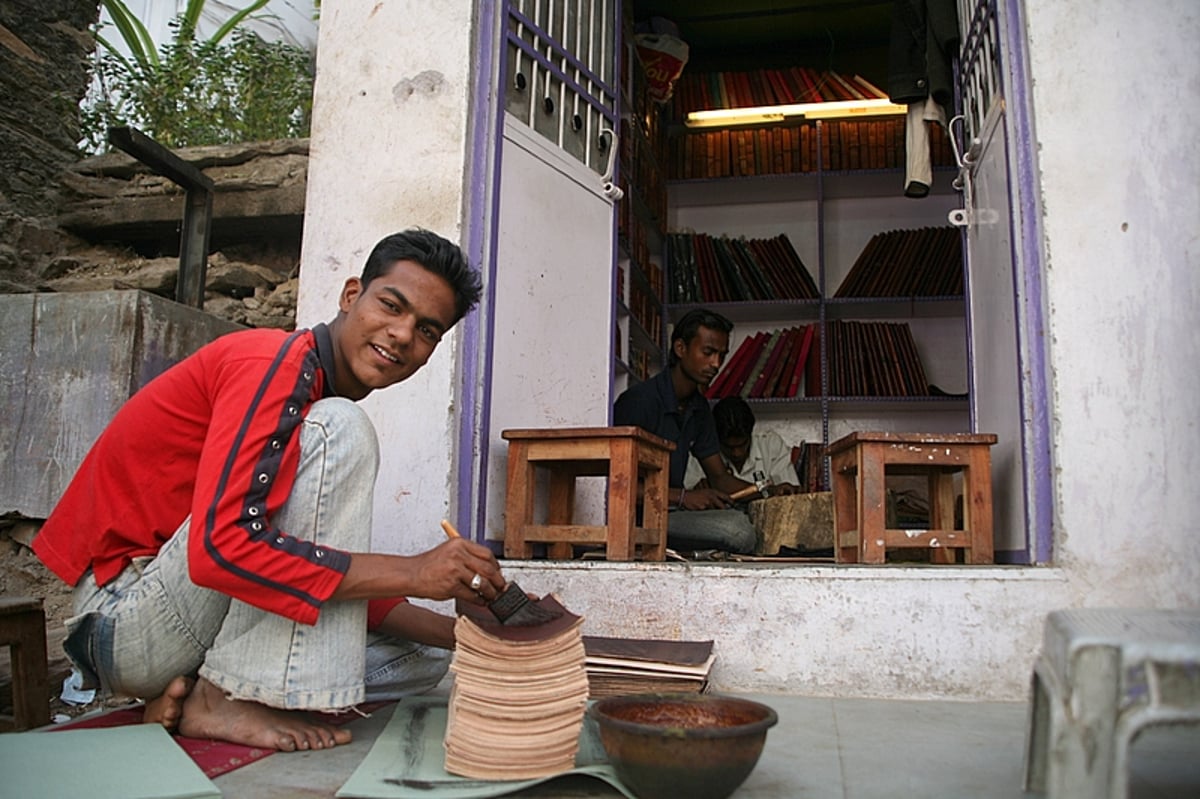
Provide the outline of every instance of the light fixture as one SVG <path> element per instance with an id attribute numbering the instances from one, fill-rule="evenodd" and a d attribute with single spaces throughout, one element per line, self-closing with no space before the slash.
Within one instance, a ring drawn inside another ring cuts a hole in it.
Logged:
<path id="1" fill-rule="evenodd" d="M 867 99 L 739 108 L 706 110 L 690 112 L 685 119 L 686 126 L 695 128 L 731 126 L 780 122 L 787 118 L 828 119 L 835 118 L 855 118 L 882 115 L 904 115 L 907 111 L 907 106 L 895 104 L 885 98 Z"/>

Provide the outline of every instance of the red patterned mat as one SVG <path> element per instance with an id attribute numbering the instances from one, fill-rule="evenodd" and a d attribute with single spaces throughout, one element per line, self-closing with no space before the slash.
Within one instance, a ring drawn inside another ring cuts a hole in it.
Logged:
<path id="1" fill-rule="evenodd" d="M 174 739 L 209 778 L 229 772 L 273 754 L 276 750 L 253 747 L 218 740 L 193 738 L 175 734 Z M 102 728 L 141 723 L 143 709 L 141 704 L 56 725 L 48 731 L 67 729 Z M 337 714 L 315 713 L 329 725 L 339 726 L 360 717 L 355 712 Z M 375 702 L 362 705 L 358 709 L 365 715 L 392 703 L 387 702 Z"/>

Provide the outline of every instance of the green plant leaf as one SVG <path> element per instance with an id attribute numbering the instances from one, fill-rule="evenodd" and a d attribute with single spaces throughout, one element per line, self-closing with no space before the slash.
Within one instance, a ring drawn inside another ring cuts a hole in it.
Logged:
<path id="1" fill-rule="evenodd" d="M 144 67 L 158 64 L 158 53 L 152 38 L 144 24 L 136 17 L 121 0 L 102 0 L 104 6 L 108 11 L 114 23 L 135 60 Z M 105 43 L 111 52 L 118 53 L 109 43 Z"/>
<path id="2" fill-rule="evenodd" d="M 269 1 L 255 0 L 225 23 L 214 37 L 198 42 L 184 14 L 172 21 L 173 38 L 156 52 L 154 62 L 129 59 L 105 42 L 98 51 L 95 66 L 95 86 L 81 106 L 80 134 L 93 151 L 104 149 L 107 125 L 132 124 L 163 145 L 173 147 L 242 142 L 307 136 L 311 119 L 313 74 L 312 54 L 303 48 L 281 42 L 268 42 L 239 24 Z M 121 0 L 103 1 L 122 4 L 124 30 L 136 39 L 138 29 Z M 190 0 L 192 19 L 198 22 L 203 0 Z"/>
<path id="3" fill-rule="evenodd" d="M 115 58 L 123 67 L 128 73 L 133 74 L 135 70 L 134 66 L 125 56 L 122 52 L 118 49 L 102 35 L 97 31 L 94 38 L 107 50 L 111 57 Z"/>
<path id="4" fill-rule="evenodd" d="M 208 41 L 218 43 L 245 19 L 252 14 L 265 6 L 270 0 L 257 0 L 249 6 L 237 12 L 218 29 Z M 204 0 L 199 0 L 202 6 Z"/>

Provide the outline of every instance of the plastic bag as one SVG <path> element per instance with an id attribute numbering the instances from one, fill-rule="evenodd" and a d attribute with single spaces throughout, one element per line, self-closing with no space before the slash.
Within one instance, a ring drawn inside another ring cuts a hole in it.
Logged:
<path id="1" fill-rule="evenodd" d="M 676 37 L 666 34 L 654 33 L 635 35 L 636 47 L 646 73 L 648 93 L 651 99 L 659 103 L 665 103 L 671 99 L 675 82 L 687 63 L 689 52 L 688 45 Z"/>

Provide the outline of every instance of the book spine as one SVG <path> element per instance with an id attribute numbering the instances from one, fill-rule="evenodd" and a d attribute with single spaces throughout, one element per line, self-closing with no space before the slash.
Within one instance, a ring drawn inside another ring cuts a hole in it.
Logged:
<path id="1" fill-rule="evenodd" d="M 771 335 L 761 330 L 753 339 L 753 344 L 744 357 L 737 372 L 733 375 L 721 396 L 739 395 L 750 374 L 769 339 Z"/>
<path id="2" fill-rule="evenodd" d="M 738 393 L 744 399 L 753 396 L 752 392 L 761 387 L 762 375 L 767 363 L 779 340 L 780 331 L 776 329 L 770 334 Z"/>
<path id="3" fill-rule="evenodd" d="M 747 351 L 752 345 L 753 337 L 744 339 L 732 356 L 727 360 L 717 376 L 709 385 L 705 393 L 707 398 L 718 398 L 724 396 L 723 391 L 725 387 L 730 381 L 733 373 L 737 371 L 738 366 Z"/>
<path id="4" fill-rule="evenodd" d="M 773 398 L 778 396 L 780 384 L 784 382 L 784 374 L 795 350 L 800 329 L 796 327 L 784 329 L 780 345 L 780 351 L 775 359 L 774 365 L 770 367 L 767 379 L 758 396 L 762 398 Z M 790 372 L 787 377 L 790 379 Z"/>
<path id="5" fill-rule="evenodd" d="M 825 385 L 822 377 L 821 350 L 823 337 L 815 322 L 811 327 L 813 333 L 808 357 L 805 366 L 805 396 L 810 397 L 819 397 L 825 394 Z"/>
<path id="6" fill-rule="evenodd" d="M 782 357 L 787 338 L 787 329 L 776 330 L 773 336 L 773 340 L 769 345 L 768 355 L 761 372 L 755 379 L 753 386 L 748 394 L 748 398 L 761 398 L 769 396 L 766 392 L 773 373 L 778 367 L 778 361 Z"/>

